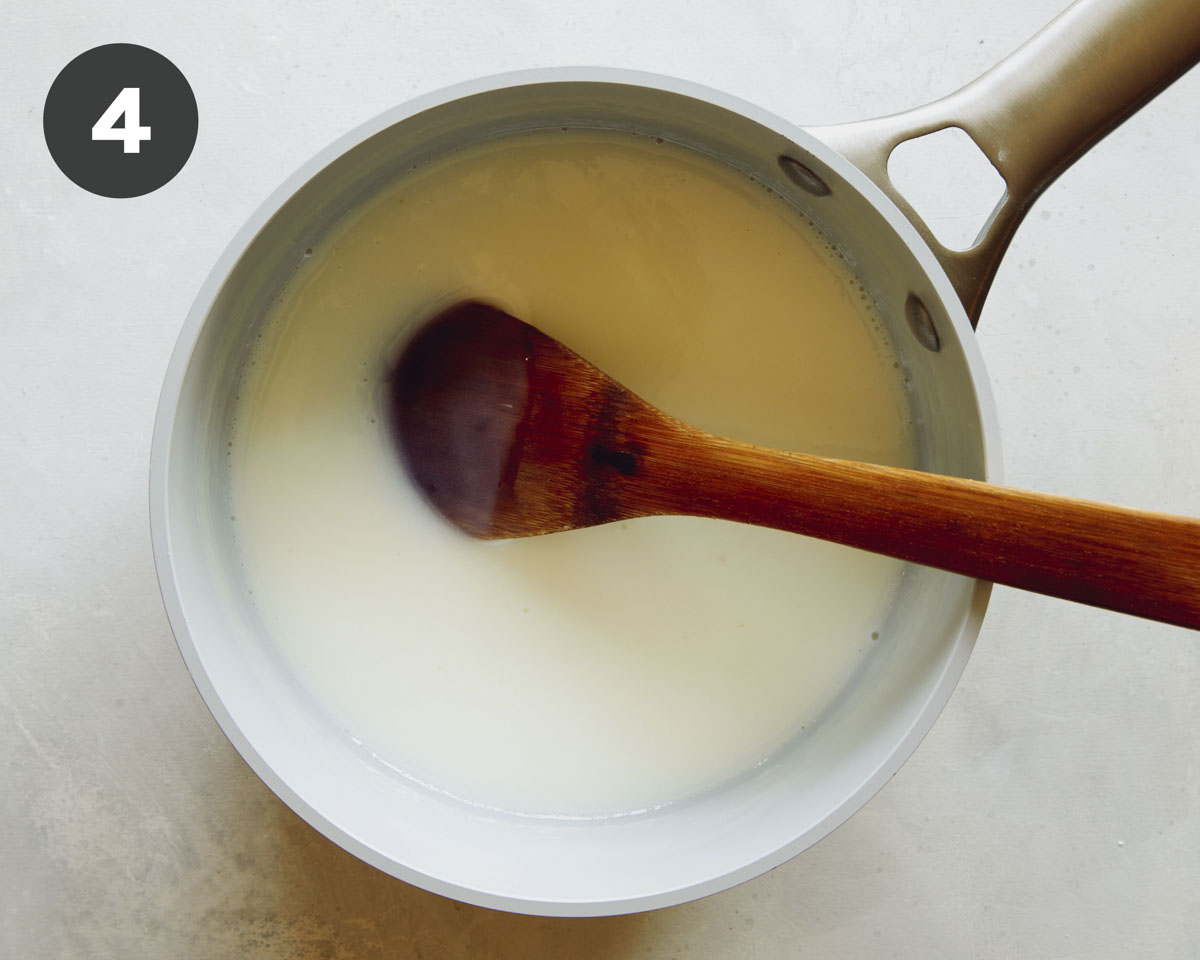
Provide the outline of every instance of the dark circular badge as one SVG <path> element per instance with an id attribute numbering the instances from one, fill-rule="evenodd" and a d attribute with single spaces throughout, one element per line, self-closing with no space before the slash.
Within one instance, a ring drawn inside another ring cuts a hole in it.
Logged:
<path id="1" fill-rule="evenodd" d="M 140 45 L 119 43 L 96 47 L 75 58 L 60 72 L 48 92 L 43 113 L 43 130 L 50 154 L 65 175 L 82 188 L 104 197 L 125 198 L 146 195 L 167 183 L 182 169 L 193 149 L 198 129 L 198 110 L 192 89 L 180 70 L 163 55 Z"/>

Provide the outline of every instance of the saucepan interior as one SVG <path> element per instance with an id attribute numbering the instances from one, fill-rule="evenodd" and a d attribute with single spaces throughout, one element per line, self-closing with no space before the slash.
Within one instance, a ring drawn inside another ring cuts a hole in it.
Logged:
<path id="1" fill-rule="evenodd" d="M 400 108 L 345 137 L 303 168 L 264 205 L 217 263 L 189 318 L 167 376 L 155 434 L 152 469 L 152 523 L 160 578 L 173 628 L 196 683 L 229 738 L 272 789 L 319 830 L 378 868 L 431 890 L 483 905 L 531 913 L 581 915 L 626 912 L 677 903 L 730 886 L 781 862 L 825 835 L 863 804 L 901 765 L 934 721 L 965 665 L 986 604 L 987 586 L 925 568 L 909 568 L 880 642 L 845 694 L 813 729 L 753 775 L 704 796 L 644 815 L 578 822 L 508 816 L 459 803 L 408 781 L 378 764 L 320 712 L 275 656 L 248 602 L 227 513 L 225 439 L 242 367 L 267 309 L 312 246 L 355 206 L 412 167 L 476 141 L 522 131 L 584 126 L 639 131 L 688 145 L 742 169 L 801 209 L 840 248 L 878 305 L 910 386 L 921 468 L 982 479 L 995 471 L 997 438 L 988 390 L 969 325 L 946 279 L 911 227 L 859 172 L 806 133 L 731 97 L 664 78 L 610 71 L 544 71 L 481 81 Z"/>

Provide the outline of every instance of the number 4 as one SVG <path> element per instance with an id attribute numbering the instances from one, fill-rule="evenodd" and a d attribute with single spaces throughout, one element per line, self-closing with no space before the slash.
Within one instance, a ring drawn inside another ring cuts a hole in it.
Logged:
<path id="1" fill-rule="evenodd" d="M 141 141 L 151 139 L 151 127 L 140 125 L 140 87 L 125 87 L 116 97 L 92 127 L 91 134 L 92 140 L 119 140 L 124 142 L 123 153 L 139 153 Z M 124 125 L 120 127 L 116 126 L 116 121 L 124 115 Z"/>

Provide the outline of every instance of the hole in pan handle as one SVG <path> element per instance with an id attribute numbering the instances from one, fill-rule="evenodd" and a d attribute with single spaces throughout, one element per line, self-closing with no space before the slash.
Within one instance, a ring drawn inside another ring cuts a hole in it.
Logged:
<path id="1" fill-rule="evenodd" d="M 977 324 L 987 292 L 1013 233 L 1036 198 L 1081 155 L 1200 60 L 1200 3 L 1195 0 L 1078 0 L 1032 38 L 984 74 L 945 98 L 893 116 L 810 129 L 812 133 L 845 156 L 877 184 L 912 222 L 941 263 L 954 286 L 973 325 Z M 960 252 L 941 245 L 887 175 L 887 162 L 898 143 L 955 126 L 967 132 L 1005 180 L 1006 190 L 972 246 Z"/>

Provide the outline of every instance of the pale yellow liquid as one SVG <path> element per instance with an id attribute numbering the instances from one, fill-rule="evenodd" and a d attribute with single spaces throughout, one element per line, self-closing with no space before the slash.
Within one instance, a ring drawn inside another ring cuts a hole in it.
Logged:
<path id="1" fill-rule="evenodd" d="M 899 578 L 898 562 L 784 533 L 710 520 L 657 518 L 526 540 L 480 544 L 449 528 L 415 495 L 397 460 L 381 406 L 380 380 L 409 328 L 460 297 L 485 297 L 553 335 L 657 406 L 704 429 L 760 444 L 898 465 L 911 464 L 913 446 L 903 379 L 859 283 L 809 223 L 747 176 L 681 147 L 627 134 L 577 131 L 531 134 L 470 148 L 408 175 L 355 213 L 312 252 L 275 307 L 242 389 L 230 450 L 232 512 L 254 599 L 281 657 L 337 725 L 388 765 L 439 790 L 489 807 L 550 816 L 605 816 L 647 809 L 695 795 L 753 770 L 818 720 L 874 643 Z"/>

